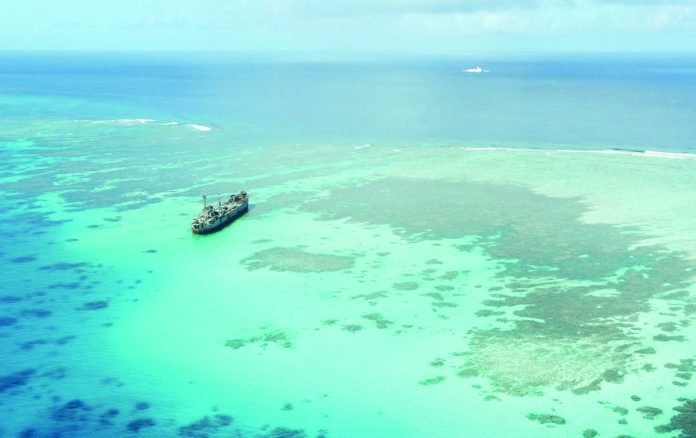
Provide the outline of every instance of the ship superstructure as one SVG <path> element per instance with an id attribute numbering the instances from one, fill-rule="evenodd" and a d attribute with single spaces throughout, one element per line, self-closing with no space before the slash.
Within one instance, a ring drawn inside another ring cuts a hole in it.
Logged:
<path id="1" fill-rule="evenodd" d="M 198 216 L 193 220 L 192 227 L 193 234 L 205 234 L 214 232 L 223 228 L 248 211 L 248 195 L 244 190 L 239 193 L 231 195 L 228 200 L 224 202 L 219 201 L 217 206 L 210 204 L 207 200 L 207 196 L 203 195 L 204 206 Z"/>

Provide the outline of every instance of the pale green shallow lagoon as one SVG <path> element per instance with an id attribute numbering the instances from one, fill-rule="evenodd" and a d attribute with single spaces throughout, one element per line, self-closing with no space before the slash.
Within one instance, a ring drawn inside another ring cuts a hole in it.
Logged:
<path id="1" fill-rule="evenodd" d="M 32 212 L 53 223 L 48 234 L 20 247 L 3 249 L 5 259 L 36 257 L 16 264 L 2 290 L 47 287 L 51 293 L 32 297 L 34 307 L 52 305 L 60 324 L 21 319 L 12 327 L 18 340 L 4 339 L 6 351 L 36 337 L 77 336 L 59 346 L 16 347 L 17 368 L 42 366 L 0 409 L 17 420 L 4 428 L 9 436 L 36 423 L 36 413 L 52 412 L 45 426 L 86 436 L 126 431 L 134 419 L 151 419 L 137 433 L 143 436 L 218 436 L 441 437 L 580 437 L 591 428 L 604 436 L 694 436 L 674 410 L 692 395 L 694 295 L 696 240 L 696 159 L 527 149 L 490 149 L 363 145 L 283 146 L 205 161 L 217 132 L 198 132 L 183 125 L 130 123 L 110 126 L 109 137 L 120 129 L 129 139 L 140 131 L 187 143 L 207 142 L 199 167 L 186 162 L 184 149 L 171 148 L 169 164 L 150 164 L 145 139 L 141 165 L 132 167 L 133 157 L 113 156 L 97 147 L 88 165 L 68 148 L 48 154 L 25 142 L 13 142 L 15 160 L 39 182 L 44 165 L 56 189 L 35 195 Z M 253 205 L 248 215 L 224 231 L 210 236 L 191 236 L 188 223 L 200 205 L 197 192 L 224 192 L 228 187 L 248 189 Z M 5 193 L 29 193 L 34 184 L 20 173 L 2 176 Z M 80 420 L 54 414 L 69 399 L 81 399 L 87 406 Z M 122 413 L 105 426 L 99 413 L 117 405 Z M 63 378 L 44 377 L 48 369 L 66 367 Z M 140 400 L 150 403 L 142 412 L 123 407 Z M 84 312 L 86 304 L 104 301 L 105 307 Z M 191 429 L 181 428 L 208 415 L 208 420 Z M 231 415 L 231 423 L 214 415 Z"/>

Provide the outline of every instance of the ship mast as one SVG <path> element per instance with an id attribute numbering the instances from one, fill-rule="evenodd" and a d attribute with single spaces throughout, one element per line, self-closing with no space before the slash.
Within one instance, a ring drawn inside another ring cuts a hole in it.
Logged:
<path id="1" fill-rule="evenodd" d="M 202 196 L 204 203 L 204 207 L 207 207 L 207 196 L 206 194 L 202 194 Z"/>

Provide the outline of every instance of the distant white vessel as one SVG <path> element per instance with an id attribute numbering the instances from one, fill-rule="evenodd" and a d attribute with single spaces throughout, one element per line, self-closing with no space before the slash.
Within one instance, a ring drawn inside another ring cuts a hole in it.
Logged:
<path id="1" fill-rule="evenodd" d="M 463 70 L 463 72 L 470 73 L 482 73 L 489 72 L 489 70 L 487 69 L 483 69 L 482 67 L 478 66 L 474 68 L 468 68 Z"/>

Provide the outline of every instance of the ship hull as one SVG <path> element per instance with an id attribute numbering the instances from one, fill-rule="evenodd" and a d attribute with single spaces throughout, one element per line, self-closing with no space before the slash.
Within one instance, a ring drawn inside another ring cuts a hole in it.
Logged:
<path id="1" fill-rule="evenodd" d="M 197 229 L 192 227 L 192 232 L 195 234 L 208 234 L 213 233 L 220 230 L 224 228 L 246 213 L 248 212 L 248 203 L 245 203 L 239 207 L 229 214 L 221 218 L 216 222 L 206 227 L 202 227 Z"/>

